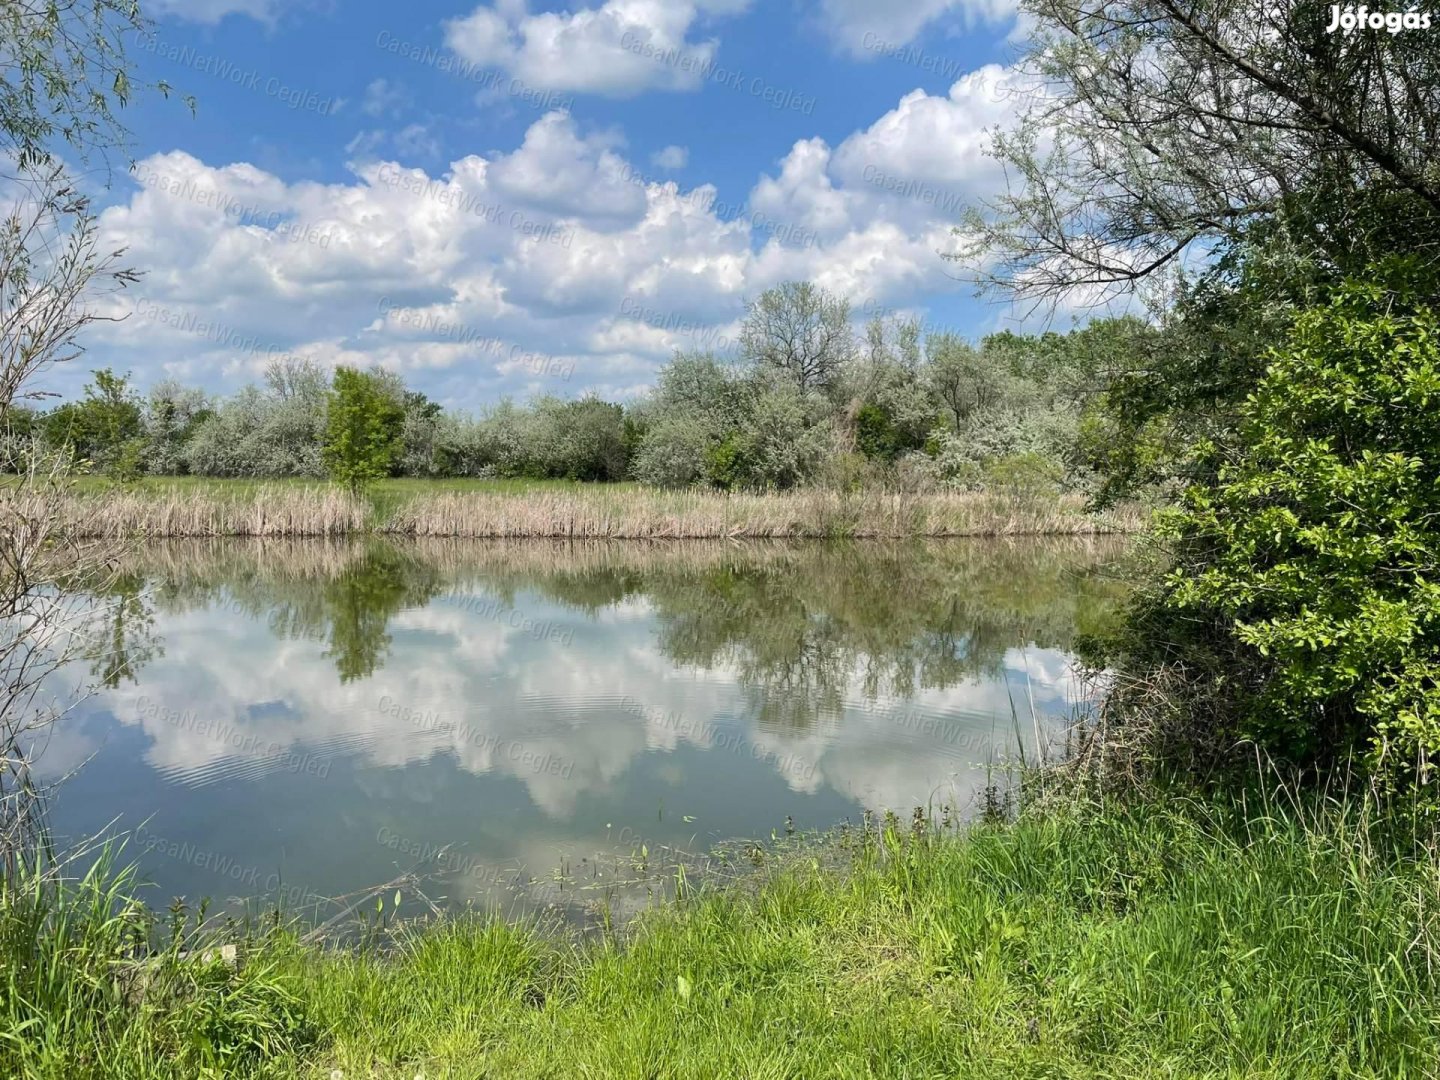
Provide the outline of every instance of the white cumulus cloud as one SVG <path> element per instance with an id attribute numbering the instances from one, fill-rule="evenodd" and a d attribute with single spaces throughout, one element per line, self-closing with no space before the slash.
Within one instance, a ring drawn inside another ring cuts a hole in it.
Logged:
<path id="1" fill-rule="evenodd" d="M 701 86 L 703 68 L 714 61 L 719 43 L 715 37 L 692 38 L 698 23 L 716 16 L 736 14 L 747 6 L 748 0 L 607 0 L 598 7 L 562 12 L 529 12 L 523 0 L 496 0 L 446 24 L 446 44 L 464 60 L 476 66 L 503 70 L 534 89 L 588 93 L 624 98 L 649 90 L 692 90 Z"/>
<path id="2" fill-rule="evenodd" d="M 439 169 L 426 163 L 423 130 L 403 149 L 399 139 L 357 141 L 349 179 L 331 183 L 289 182 L 250 163 L 212 164 L 179 150 L 146 158 L 135 168 L 136 191 L 100 216 L 107 244 L 127 248 L 131 263 L 148 271 L 140 285 L 109 300 L 122 322 L 96 326 L 88 365 L 132 370 L 141 388 L 169 375 L 219 391 L 256 379 L 277 355 L 306 356 L 323 364 L 385 365 L 448 406 L 470 407 L 538 392 L 629 396 L 643 389 L 675 349 L 731 350 L 745 300 L 786 279 L 810 280 L 849 295 L 857 305 L 910 304 L 917 295 L 965 290 L 939 253 L 951 247 L 961 201 L 993 195 L 1003 179 L 981 151 L 985 129 L 1004 121 L 1013 75 L 993 65 L 967 75 L 943 95 L 913 94 L 833 148 L 821 138 L 801 139 L 749 192 L 725 202 L 711 184 L 691 188 L 645 176 L 630 163 L 614 131 L 588 129 L 566 110 L 544 114 L 513 149 L 466 155 Z M 59 378 L 83 381 L 84 371 L 70 366 Z"/>
<path id="3" fill-rule="evenodd" d="M 927 27 L 944 20 L 951 29 L 972 27 L 978 24 L 997 24 L 1014 17 L 1019 10 L 1018 0 L 908 0 L 898 3 L 888 0 L 816 0 L 811 17 L 839 48 L 857 57 L 876 56 L 888 50 L 902 48 L 915 40 Z"/>

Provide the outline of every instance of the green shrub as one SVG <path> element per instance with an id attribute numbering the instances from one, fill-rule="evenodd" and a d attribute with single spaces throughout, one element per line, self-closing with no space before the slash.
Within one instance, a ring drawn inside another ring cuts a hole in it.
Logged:
<path id="1" fill-rule="evenodd" d="M 783 383 L 762 377 L 756 378 L 750 406 L 741 429 L 745 453 L 745 465 L 740 485 L 751 490 L 784 490 L 806 484 L 816 477 L 825 458 L 833 450 L 832 429 L 818 414 L 819 400 L 813 395 L 806 395 Z"/>
<path id="2" fill-rule="evenodd" d="M 278 477 L 299 476 L 321 478 L 327 474 L 320 454 L 326 427 L 328 377 L 316 365 L 303 363 L 273 368 L 265 388 L 247 386 L 215 408 L 196 415 L 186 440 L 175 455 L 180 471 L 205 476 L 236 477 Z"/>
<path id="3" fill-rule="evenodd" d="M 206 394 L 196 388 L 186 388 L 173 380 L 166 379 L 153 387 L 146 403 L 144 421 L 145 432 L 144 471 L 154 474 L 179 475 L 186 472 L 185 448 L 199 426 L 214 414 Z"/>
<path id="4" fill-rule="evenodd" d="M 902 429 L 896 424 L 889 410 L 880 404 L 870 403 L 862 407 L 856 415 L 856 446 L 861 453 L 873 460 L 892 462 L 905 453 L 920 448 L 918 444 Z"/>
<path id="5" fill-rule="evenodd" d="M 1304 312 L 1243 408 L 1238 450 L 1215 464 L 1215 482 L 1193 485 L 1178 508 L 1163 518 L 1162 533 L 1173 543 L 1176 564 L 1159 590 L 1136 609 L 1126 642 L 1134 657 L 1184 668 L 1191 691 L 1216 721 L 1219 741 L 1248 738 L 1279 759 L 1319 765 L 1355 751 L 1392 782 L 1429 781 L 1440 746 L 1440 346 L 1440 316 L 1415 285 L 1415 267 L 1400 263 L 1376 269 L 1374 283 L 1350 283 L 1338 289 L 1330 304 Z"/>
<path id="6" fill-rule="evenodd" d="M 631 475 L 640 482 L 660 487 L 673 488 L 686 487 L 705 479 L 709 465 L 707 454 L 712 442 L 712 436 L 704 423 L 693 416 L 677 415 L 663 418 L 648 429 L 631 463 Z"/>
<path id="7" fill-rule="evenodd" d="M 718 443 L 708 448 L 705 453 L 705 475 L 712 486 L 722 490 L 732 490 L 744 487 L 752 471 L 751 464 L 747 459 L 747 443 L 739 433 L 731 433 Z"/>
<path id="8" fill-rule="evenodd" d="M 628 462 L 623 406 L 602 401 L 592 395 L 573 401 L 544 397 L 534 408 L 530 474 L 537 478 L 556 478 L 580 481 L 617 481 L 625 478 Z"/>
<path id="9" fill-rule="evenodd" d="M 1064 481 L 1064 470 L 1060 463 L 1040 453 L 1028 452 L 1002 457 L 987 463 L 984 470 L 985 488 L 1023 496 L 1054 495 Z"/>

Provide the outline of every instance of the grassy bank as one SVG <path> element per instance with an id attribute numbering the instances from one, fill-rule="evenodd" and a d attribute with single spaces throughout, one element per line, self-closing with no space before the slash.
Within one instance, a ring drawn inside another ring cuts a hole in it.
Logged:
<path id="1" fill-rule="evenodd" d="M 962 834 L 914 833 L 905 821 L 880 838 L 853 833 L 775 856 L 743 884 L 687 896 L 602 939 L 580 942 L 530 927 L 474 920 L 400 932 L 387 948 L 316 950 L 282 931 L 243 944 L 241 969 L 171 960 L 156 967 L 142 996 L 118 959 L 124 941 L 98 888 L 74 894 L 71 918 L 35 926 L 32 900 L 7 896 L 0 914 L 0 1024 L 9 1061 L 24 1076 L 223 1076 L 466 1077 L 1326 1077 L 1431 1075 L 1440 1054 L 1440 922 L 1435 861 L 1362 826 L 1353 802 L 1313 812 L 1195 803 L 1178 797 L 1116 808 L 1072 807 Z"/>
<path id="2" fill-rule="evenodd" d="M 66 512 L 85 534 L 94 537 L 337 536 L 368 532 L 422 537 L 647 539 L 788 538 L 854 537 L 867 538 L 1057 535 L 1088 535 L 1136 531 L 1143 521 L 1138 508 L 1099 516 L 1087 514 L 1080 496 L 993 493 L 903 494 L 811 490 L 771 494 L 728 494 L 710 491 L 670 491 L 631 485 L 449 481 L 388 481 L 377 486 L 359 500 L 329 485 L 316 482 L 268 483 L 161 478 L 124 488 L 82 483 L 67 493 Z"/>

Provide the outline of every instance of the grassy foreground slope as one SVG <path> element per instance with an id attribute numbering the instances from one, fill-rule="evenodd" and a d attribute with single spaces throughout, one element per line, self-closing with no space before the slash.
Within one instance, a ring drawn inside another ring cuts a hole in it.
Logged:
<path id="1" fill-rule="evenodd" d="M 106 990 L 114 961 L 74 948 L 56 965 L 64 941 L 42 934 L 38 957 L 7 961 L 0 1028 L 9 1032 L 6 1056 L 28 1076 L 186 1077 L 225 1076 L 546 1078 L 881 1077 L 1281 1077 L 1432 1076 L 1440 1057 L 1440 1003 L 1436 866 L 1358 825 L 1353 804 L 1302 815 L 1250 806 L 1249 825 L 1237 810 L 1175 798 L 1108 810 L 1071 808 L 956 835 L 914 837 L 904 826 L 878 841 L 850 836 L 838 870 L 835 841 L 780 857 L 750 885 L 682 898 L 601 942 L 581 944 L 514 924 L 459 921 L 407 933 L 395 949 L 315 950 L 284 934 L 253 944 L 238 974 L 216 963 L 136 1003 Z"/>

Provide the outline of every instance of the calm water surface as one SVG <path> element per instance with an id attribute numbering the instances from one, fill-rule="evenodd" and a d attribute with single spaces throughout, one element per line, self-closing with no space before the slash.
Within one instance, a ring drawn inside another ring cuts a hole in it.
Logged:
<path id="1" fill-rule="evenodd" d="M 651 888 L 636 871 L 668 853 L 701 853 L 718 841 L 858 822 L 866 809 L 971 808 L 991 762 L 1014 753 L 1017 708 L 1026 740 L 1059 729 L 1081 692 L 1068 666 L 1075 637 L 1110 617 L 1121 590 L 1107 568 L 1120 553 L 1107 543 L 967 541 L 900 545 L 346 543 L 222 542 L 157 546 L 138 554 L 110 601 L 113 614 L 91 661 L 105 686 L 52 730 L 39 758 L 46 777 L 69 775 L 51 802 L 51 826 L 63 839 L 120 829 L 161 903 L 170 897 L 270 898 L 299 909 L 415 873 L 412 903 L 584 909 L 604 882 L 610 904 L 641 904 Z"/>

